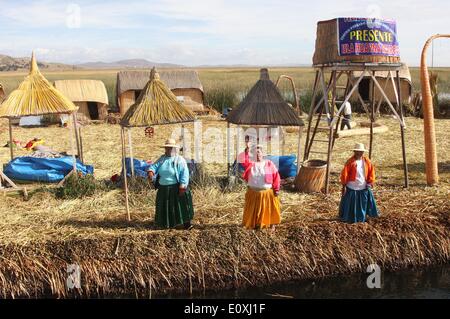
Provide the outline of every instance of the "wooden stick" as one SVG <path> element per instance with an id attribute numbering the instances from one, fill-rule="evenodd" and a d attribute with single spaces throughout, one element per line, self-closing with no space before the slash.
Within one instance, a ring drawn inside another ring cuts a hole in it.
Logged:
<path id="1" fill-rule="evenodd" d="M 332 125 L 329 130 L 329 140 L 328 144 L 327 161 L 326 173 L 325 192 L 327 194 L 329 194 L 330 174 L 331 168 L 331 159 L 332 147 L 334 143 L 333 141 L 334 137 L 333 132 L 334 130 Z"/>
<path id="2" fill-rule="evenodd" d="M 280 125 L 279 130 L 279 134 L 282 138 L 282 148 L 281 155 L 284 156 L 285 154 L 285 136 L 283 128 Z"/>
<path id="3" fill-rule="evenodd" d="M 71 135 L 70 142 L 71 140 L 71 145 L 73 161 L 73 171 L 76 173 L 77 171 L 77 164 L 75 152 L 75 144 L 74 140 L 76 133 L 76 123 L 77 122 L 73 121 L 72 130 L 73 130 L 70 135 Z M 75 173 L 75 178 L 77 177 L 77 173 L 76 175 Z"/>
<path id="4" fill-rule="evenodd" d="M 369 159 L 372 159 L 373 145 L 373 139 L 374 133 L 373 135 L 374 123 L 375 101 L 375 85 L 373 79 L 371 82 L 371 107 L 370 126 L 370 138 L 369 155 Z M 373 72 L 373 76 L 375 76 L 375 71 L 371 71 Z"/>
<path id="5" fill-rule="evenodd" d="M 236 161 L 238 169 L 236 171 L 236 175 L 239 169 L 239 160 L 240 146 L 240 126 L 237 126 L 237 132 L 236 149 Z"/>
<path id="6" fill-rule="evenodd" d="M 76 112 L 73 112 L 72 115 L 72 119 L 74 123 L 75 131 L 75 135 L 77 151 L 77 154 L 81 162 L 83 162 L 82 157 L 80 146 L 79 137 L 77 126 L 77 121 Z"/>
<path id="7" fill-rule="evenodd" d="M 308 147 L 310 136 L 311 127 L 312 125 L 313 111 L 315 103 L 315 99 L 317 94 L 317 85 L 319 74 L 318 70 L 316 72 L 314 84 L 312 97 L 310 109 L 309 111 L 308 122 L 307 134 L 306 139 L 304 157 L 304 161 L 306 161 L 309 154 L 307 153 L 309 147 Z"/>
<path id="8" fill-rule="evenodd" d="M 79 128 L 79 135 L 80 145 L 81 157 L 81 161 L 84 165 L 84 152 L 83 145 L 82 136 L 81 125 Z"/>
<path id="9" fill-rule="evenodd" d="M 131 175 L 134 179 L 135 176 L 134 167 L 134 165 L 133 148 L 132 143 L 131 128 L 127 128 L 128 134 L 129 151 L 130 155 L 130 161 Z"/>
<path id="10" fill-rule="evenodd" d="M 227 122 L 227 167 L 228 177 L 230 177 L 231 161 L 231 129 L 230 124 L 231 123 Z"/>
<path id="11" fill-rule="evenodd" d="M 124 128 L 122 126 L 121 130 L 121 134 L 122 154 L 122 162 L 123 170 L 122 168 L 123 174 L 123 184 L 125 195 L 125 203 L 126 207 L 127 219 L 129 221 L 131 221 L 129 206 L 129 197 L 128 193 L 127 176 L 126 162 L 125 159 L 126 155 L 125 138 Z"/>
<path id="12" fill-rule="evenodd" d="M 9 145 L 10 148 L 10 152 L 11 162 L 14 158 L 13 141 L 12 127 L 11 118 L 8 119 L 9 123 L 9 138 L 10 142 Z"/>
<path id="13" fill-rule="evenodd" d="M 301 165 L 300 159 L 301 151 L 301 140 L 303 127 L 301 126 L 299 126 L 298 142 L 297 159 L 297 174 L 299 173 Z"/>
<path id="14" fill-rule="evenodd" d="M 194 158 L 197 163 L 201 161 L 200 157 L 200 153 L 202 142 L 202 135 L 201 122 L 200 122 L 197 120 L 195 120 L 194 123 Z"/>
<path id="15" fill-rule="evenodd" d="M 409 186 L 408 168 L 406 156 L 405 134 L 404 129 L 404 125 L 400 125 L 401 132 L 402 150 L 403 162 L 404 176 L 405 188 L 408 188 Z M 401 118 L 401 122 L 404 123 L 403 112 L 402 95 L 401 91 L 400 80 L 399 71 L 397 71 L 396 78 L 397 82 L 398 98 L 399 103 L 398 101 L 399 110 Z"/>
<path id="16" fill-rule="evenodd" d="M 186 125 L 182 124 L 181 129 L 182 146 L 182 151 L 183 149 L 182 155 L 185 156 L 186 152 L 185 134 L 185 126 Z"/>

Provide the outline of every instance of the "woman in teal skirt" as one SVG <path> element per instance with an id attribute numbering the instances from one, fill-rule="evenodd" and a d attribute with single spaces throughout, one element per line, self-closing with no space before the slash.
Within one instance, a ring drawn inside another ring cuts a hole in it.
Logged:
<path id="1" fill-rule="evenodd" d="M 155 224 L 160 228 L 168 229 L 182 226 L 185 229 L 192 229 L 191 221 L 194 216 L 194 212 L 191 193 L 188 188 L 189 182 L 189 170 L 185 159 L 177 153 L 179 147 L 173 139 L 168 139 L 163 147 L 165 148 L 165 154 L 149 167 L 148 172 L 149 179 L 157 181 L 158 189 L 156 199 Z"/>
<path id="2" fill-rule="evenodd" d="M 353 149 L 354 154 L 347 162 L 341 174 L 341 182 L 343 187 L 342 192 L 342 197 L 339 210 L 339 214 L 342 221 L 349 223 L 366 222 L 367 216 L 376 217 L 380 216 L 372 190 L 375 180 L 375 169 L 369 158 L 364 156 L 365 146 L 358 142 Z"/>

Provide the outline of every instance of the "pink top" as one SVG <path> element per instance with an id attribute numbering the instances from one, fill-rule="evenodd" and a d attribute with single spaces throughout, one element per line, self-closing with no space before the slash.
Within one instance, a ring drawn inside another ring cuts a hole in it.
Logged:
<path id="1" fill-rule="evenodd" d="M 277 168 L 273 162 L 269 160 L 265 160 L 265 165 L 264 169 L 265 177 L 265 184 L 270 184 L 275 192 L 278 192 L 280 189 L 280 176 Z M 248 183 L 250 179 L 253 172 L 257 171 L 255 168 L 255 162 L 247 161 L 242 164 L 246 170 L 243 175 L 243 179 Z"/>

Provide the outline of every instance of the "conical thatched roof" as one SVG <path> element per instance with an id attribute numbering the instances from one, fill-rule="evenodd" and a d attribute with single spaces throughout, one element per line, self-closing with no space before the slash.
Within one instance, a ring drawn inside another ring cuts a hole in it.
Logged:
<path id="1" fill-rule="evenodd" d="M 141 93 L 136 103 L 131 106 L 122 118 L 121 125 L 127 127 L 147 126 L 165 124 L 170 124 L 195 121 L 195 117 L 193 113 L 179 102 L 176 97 L 165 84 L 161 81 L 155 68 L 153 68 L 150 77 L 149 81 Z"/>
<path id="2" fill-rule="evenodd" d="M 231 112 L 230 113 L 227 118 L 228 122 L 239 125 L 265 125 L 288 126 L 297 126 L 304 125 L 302 120 L 298 117 L 296 113 L 283 99 L 279 91 L 269 77 L 268 69 L 261 69 L 261 78 L 250 91 L 238 107 Z"/>
<path id="3" fill-rule="evenodd" d="M 64 113 L 71 113 L 77 110 L 77 107 L 67 98 L 49 83 L 39 71 L 35 57 L 33 52 L 30 66 L 30 70 L 29 74 L 19 86 L 19 88 L 13 91 L 6 100 L 0 105 L 0 117 L 17 117 Z"/>

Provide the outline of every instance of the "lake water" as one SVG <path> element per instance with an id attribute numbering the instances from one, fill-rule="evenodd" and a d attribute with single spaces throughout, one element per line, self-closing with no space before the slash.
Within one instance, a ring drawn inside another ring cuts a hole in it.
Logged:
<path id="1" fill-rule="evenodd" d="M 166 298 L 203 298 L 207 299 L 224 298 L 248 298 L 252 299 L 269 298 L 284 298 L 288 299 L 295 298 L 307 299 L 312 298 L 401 298 L 427 298 L 450 299 L 450 264 L 429 268 L 410 270 L 406 270 L 395 272 L 381 272 L 381 288 L 368 289 L 366 281 L 369 274 L 354 274 L 347 276 L 343 276 L 318 280 L 313 280 L 276 284 L 264 287 L 216 292 L 210 292 L 193 296 L 166 296 Z"/>

